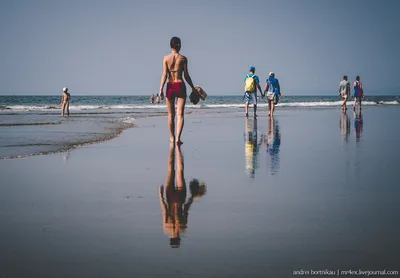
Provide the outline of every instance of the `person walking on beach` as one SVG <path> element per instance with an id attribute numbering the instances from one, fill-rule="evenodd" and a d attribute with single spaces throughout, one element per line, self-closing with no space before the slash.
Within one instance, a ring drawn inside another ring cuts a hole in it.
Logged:
<path id="1" fill-rule="evenodd" d="M 70 114 L 69 112 L 69 108 L 70 94 L 68 93 L 68 89 L 69 88 L 65 87 L 63 89 L 61 105 L 62 107 L 62 116 L 64 116 L 64 111 L 67 110 L 67 116 L 71 115 Z"/>
<path id="2" fill-rule="evenodd" d="M 253 103 L 254 111 L 254 117 L 258 116 L 257 115 L 256 113 L 257 109 L 257 89 L 259 90 L 262 95 L 261 85 L 260 87 L 259 83 L 259 79 L 257 75 L 255 75 L 255 68 L 256 67 L 252 66 L 249 69 L 249 73 L 245 75 L 244 82 L 244 88 L 245 92 L 244 96 L 245 102 L 245 116 L 248 117 L 248 111 L 249 103 Z"/>
<path id="3" fill-rule="evenodd" d="M 353 84 L 354 90 L 354 99 L 353 110 L 355 110 L 357 102 L 359 103 L 359 107 L 360 111 L 362 109 L 361 104 L 363 96 L 364 98 L 363 86 L 359 76 L 356 76 L 356 80 Z"/>
<path id="4" fill-rule="evenodd" d="M 346 106 L 347 101 L 350 94 L 350 84 L 348 81 L 348 77 L 345 75 L 339 85 L 339 95 L 341 95 L 343 100 L 342 106 L 342 110 L 346 110 L 347 109 Z"/>
<path id="5" fill-rule="evenodd" d="M 155 100 L 155 101 L 158 105 L 160 103 L 160 99 L 159 94 L 157 94 Z"/>
<path id="6" fill-rule="evenodd" d="M 280 87 L 278 79 L 275 78 L 275 74 L 274 72 L 270 72 L 267 80 L 265 86 L 263 96 L 266 94 L 268 102 L 268 116 L 269 116 L 273 117 L 275 104 L 276 105 L 277 104 L 281 95 L 280 91 Z"/>
<path id="7" fill-rule="evenodd" d="M 161 80 L 159 96 L 162 100 L 164 95 L 163 90 L 166 81 L 168 77 L 166 92 L 166 101 L 168 113 L 168 123 L 170 134 L 170 141 L 179 145 L 183 143 L 181 140 L 181 136 L 184 124 L 184 110 L 187 96 L 185 83 L 182 78 L 182 75 L 193 91 L 196 91 L 188 71 L 188 59 L 179 53 L 181 46 L 181 40 L 177 37 L 173 37 L 170 41 L 170 45 L 172 52 L 163 58 L 163 71 Z M 176 114 L 177 112 L 177 125 L 176 136 L 175 133 L 175 100 L 177 105 Z"/>
<path id="8" fill-rule="evenodd" d="M 154 102 L 154 95 L 153 93 L 150 97 L 149 101 L 152 105 Z"/>

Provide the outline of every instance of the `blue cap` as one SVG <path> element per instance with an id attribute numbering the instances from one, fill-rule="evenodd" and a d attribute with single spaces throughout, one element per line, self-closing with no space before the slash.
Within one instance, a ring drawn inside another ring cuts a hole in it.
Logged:
<path id="1" fill-rule="evenodd" d="M 249 68 L 250 71 L 255 71 L 255 67 L 254 66 L 250 66 L 250 70 Z"/>

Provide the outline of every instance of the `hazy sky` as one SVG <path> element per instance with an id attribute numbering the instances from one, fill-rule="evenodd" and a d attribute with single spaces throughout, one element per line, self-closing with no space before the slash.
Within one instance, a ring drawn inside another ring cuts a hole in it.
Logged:
<path id="1" fill-rule="evenodd" d="M 315 0 L 272 1 L 200 0 L 120 1 L 84 0 L 70 1 L 0 0 L 0 94 L 60 94 L 62 87 L 68 86 L 72 94 L 111 94 L 146 95 L 158 92 L 162 68 L 162 57 L 170 52 L 169 41 L 172 36 L 179 36 L 182 41 L 181 53 L 188 57 L 190 73 L 195 84 L 201 85 L 208 94 L 218 95 L 229 94 L 242 94 L 244 77 L 250 65 L 255 66 L 263 87 L 268 71 L 274 71 L 281 84 L 282 92 L 288 95 L 303 94 L 336 94 L 338 84 L 345 73 L 352 82 L 360 74 L 366 93 L 379 94 L 400 93 L 397 76 L 400 53 L 400 0 L 368 1 Z"/>

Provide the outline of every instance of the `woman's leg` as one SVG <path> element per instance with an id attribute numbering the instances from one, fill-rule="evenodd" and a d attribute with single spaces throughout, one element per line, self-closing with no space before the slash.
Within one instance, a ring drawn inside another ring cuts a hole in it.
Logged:
<path id="1" fill-rule="evenodd" d="M 175 142 L 175 97 L 171 97 L 173 98 L 166 98 L 166 102 L 168 113 L 168 124 L 170 135 L 170 142 L 173 143 Z"/>
<path id="2" fill-rule="evenodd" d="M 178 97 L 177 100 L 177 131 L 176 142 L 177 144 L 181 144 L 183 143 L 181 140 L 181 134 L 183 129 L 184 123 L 184 112 L 186 100 L 186 97 Z"/>
<path id="3" fill-rule="evenodd" d="M 66 103 L 67 114 L 69 117 L 70 112 L 69 114 L 69 102 Z"/>

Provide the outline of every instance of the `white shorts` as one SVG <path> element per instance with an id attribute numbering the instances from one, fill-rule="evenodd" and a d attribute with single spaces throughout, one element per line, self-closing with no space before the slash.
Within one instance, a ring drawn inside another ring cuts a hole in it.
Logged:
<path id="1" fill-rule="evenodd" d="M 273 100 L 274 98 L 274 93 L 272 92 L 267 92 L 267 94 L 266 95 L 268 100 Z"/>
<path id="2" fill-rule="evenodd" d="M 244 96 L 246 103 L 247 104 L 251 104 L 251 103 L 255 105 L 257 105 L 257 92 L 250 93 L 246 92 L 245 93 L 245 98 Z"/>

